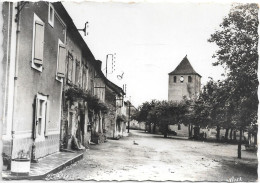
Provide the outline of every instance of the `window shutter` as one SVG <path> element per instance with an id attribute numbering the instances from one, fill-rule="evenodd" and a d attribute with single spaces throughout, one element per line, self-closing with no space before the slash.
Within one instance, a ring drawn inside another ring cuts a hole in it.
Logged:
<path id="1" fill-rule="evenodd" d="M 68 63 L 68 71 L 67 69 L 68 74 L 68 78 L 67 78 L 69 83 L 72 82 L 72 76 L 73 62 L 73 58 L 70 54 L 69 54 L 68 58 L 69 56 Z"/>
<path id="2" fill-rule="evenodd" d="M 76 62 L 72 61 L 72 83 L 75 84 L 76 83 L 75 79 L 76 81 L 76 74 L 75 76 L 76 72 Z"/>
<path id="3" fill-rule="evenodd" d="M 33 139 L 36 139 L 36 131 L 38 120 L 38 107 L 39 101 L 37 97 L 37 96 L 36 94 L 34 101 L 34 107 L 33 105 L 34 109 L 34 114 L 33 129 Z"/>
<path id="4" fill-rule="evenodd" d="M 43 52 L 44 36 L 44 27 L 43 23 L 39 22 L 40 21 L 35 21 L 35 29 L 34 46 L 34 60 L 33 60 L 35 64 L 37 64 L 42 65 L 43 61 Z"/>
<path id="5" fill-rule="evenodd" d="M 48 127 L 50 120 L 50 114 L 49 116 L 50 108 L 50 102 L 48 99 L 46 102 L 46 112 L 45 116 L 46 114 L 45 119 L 45 124 L 44 135 L 47 136 L 48 136 Z"/>
<path id="6" fill-rule="evenodd" d="M 76 69 L 75 73 L 76 71 L 75 76 L 75 83 L 78 87 L 79 86 L 80 76 L 80 64 L 78 60 L 76 60 Z"/>
<path id="7" fill-rule="evenodd" d="M 65 71 L 66 55 L 66 50 L 64 45 L 59 45 L 59 49 L 58 62 L 58 69 L 57 73 L 58 77 L 65 77 Z"/>

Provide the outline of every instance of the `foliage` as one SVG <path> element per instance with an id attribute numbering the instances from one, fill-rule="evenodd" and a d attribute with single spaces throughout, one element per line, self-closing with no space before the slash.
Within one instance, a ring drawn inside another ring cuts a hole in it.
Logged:
<path id="1" fill-rule="evenodd" d="M 65 91 L 65 96 L 66 96 L 68 100 L 74 101 L 79 100 L 83 100 L 87 102 L 88 103 L 88 107 L 96 112 L 101 111 L 104 113 L 108 113 L 108 107 L 104 102 L 100 101 L 100 99 L 96 96 L 92 95 L 90 92 L 86 92 L 82 89 L 77 87 L 71 87 Z"/>
<path id="2" fill-rule="evenodd" d="M 27 152 L 24 150 L 20 150 L 17 154 L 16 160 L 17 159 L 28 159 L 29 161 L 30 157 L 30 151 L 27 151 Z"/>
<path id="3" fill-rule="evenodd" d="M 117 121 L 120 122 L 127 121 L 126 116 L 122 114 L 120 115 L 119 113 L 117 116 Z"/>
<path id="4" fill-rule="evenodd" d="M 4 153 L 2 153 L 3 163 L 3 165 L 7 166 L 7 170 L 10 170 L 11 166 L 11 155 L 8 155 Z"/>
<path id="5" fill-rule="evenodd" d="M 187 106 L 185 102 L 181 102 L 165 101 L 166 100 L 162 101 L 153 100 L 150 102 L 146 102 L 144 103 L 140 106 L 138 111 L 134 117 L 136 120 L 140 121 L 144 121 L 148 123 L 149 124 L 153 124 L 157 126 L 159 126 L 160 130 L 164 133 L 167 134 L 168 130 L 168 125 L 180 123 L 188 111 L 188 110 Z"/>
<path id="6" fill-rule="evenodd" d="M 216 43 L 219 48 L 213 56 L 217 58 L 217 61 L 212 65 L 221 65 L 225 68 L 227 77 L 223 84 L 224 88 L 229 89 L 222 93 L 226 99 L 227 105 L 230 105 L 234 116 L 232 116 L 234 124 L 237 128 L 244 128 L 252 123 L 256 125 L 257 119 L 258 100 L 257 96 L 258 78 L 257 80 L 258 57 L 258 4 L 235 4 L 229 14 L 220 25 L 221 29 L 212 34 L 208 41 Z"/>
<path id="7" fill-rule="evenodd" d="M 257 4 L 237 4 L 232 7 L 228 16 L 224 18 L 223 22 L 220 25 L 220 30 L 211 35 L 210 39 L 207 41 L 216 43 L 219 48 L 213 56 L 217 58 L 217 61 L 212 65 L 221 65 L 225 68 L 227 77 L 223 83 L 223 87 L 218 93 L 219 96 L 224 95 L 218 99 L 225 98 L 227 108 L 223 108 L 227 118 L 225 126 L 233 125 L 240 130 L 240 138 L 238 146 L 238 158 L 241 158 L 242 130 L 251 126 L 256 126 L 257 122 L 258 100 L 257 96 L 258 80 L 257 76 L 258 62 L 258 11 L 259 9 Z M 221 111 L 217 112 L 212 114 L 220 114 Z M 216 119 L 220 115 L 214 115 Z M 220 93 L 221 91 L 225 92 Z"/>

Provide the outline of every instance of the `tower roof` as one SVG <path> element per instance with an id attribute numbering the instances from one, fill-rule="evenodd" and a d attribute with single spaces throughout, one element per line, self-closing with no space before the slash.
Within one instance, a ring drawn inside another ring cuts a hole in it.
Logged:
<path id="1" fill-rule="evenodd" d="M 184 75 L 191 74 L 195 74 L 200 76 L 201 77 L 193 68 L 190 63 L 188 59 L 187 58 L 187 54 L 180 63 L 175 69 L 175 70 L 169 73 L 169 75 L 177 75 L 186 74 Z"/>

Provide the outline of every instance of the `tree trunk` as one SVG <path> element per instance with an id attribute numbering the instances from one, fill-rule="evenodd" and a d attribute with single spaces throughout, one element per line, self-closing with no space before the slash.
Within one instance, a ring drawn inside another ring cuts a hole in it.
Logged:
<path id="1" fill-rule="evenodd" d="M 217 131 L 216 138 L 218 142 L 220 139 L 220 128 L 221 127 L 217 126 Z"/>
<path id="2" fill-rule="evenodd" d="M 236 141 L 237 140 L 236 137 L 236 130 L 234 130 L 233 135 L 233 140 Z"/>
<path id="3" fill-rule="evenodd" d="M 248 143 L 250 146 L 251 142 L 251 134 L 252 133 L 248 132 Z"/>
<path id="4" fill-rule="evenodd" d="M 241 152 L 242 138 L 242 128 L 240 128 L 240 134 L 238 146 L 238 158 L 241 159 Z"/>
<path id="5" fill-rule="evenodd" d="M 226 128 L 225 137 L 225 141 L 228 141 L 228 136 L 229 128 Z"/>
<path id="6" fill-rule="evenodd" d="M 190 123 L 188 126 L 188 131 L 189 139 L 191 137 L 190 132 Z"/>
<path id="7" fill-rule="evenodd" d="M 149 127 L 148 132 L 151 133 L 151 123 L 149 123 Z"/>
<path id="8" fill-rule="evenodd" d="M 193 137 L 192 136 L 192 128 L 193 128 L 192 124 L 189 124 L 188 131 L 189 129 L 189 138 Z"/>
<path id="9" fill-rule="evenodd" d="M 232 135 L 233 129 L 231 127 L 230 132 L 230 136 L 229 137 L 232 142 Z"/>
<path id="10" fill-rule="evenodd" d="M 164 136 L 164 138 L 167 138 L 168 130 L 168 125 L 165 125 Z"/>
<path id="11" fill-rule="evenodd" d="M 153 134 L 155 134 L 156 124 L 154 122 L 153 129 Z"/>

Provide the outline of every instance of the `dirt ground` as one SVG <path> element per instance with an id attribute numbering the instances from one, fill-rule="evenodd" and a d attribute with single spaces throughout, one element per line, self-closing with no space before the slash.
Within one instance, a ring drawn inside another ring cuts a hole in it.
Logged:
<path id="1" fill-rule="evenodd" d="M 165 139 L 160 135 L 149 134 L 141 131 L 131 130 L 129 137 L 125 137 L 119 140 L 109 140 L 105 144 L 91 145 L 89 149 L 85 152 L 83 159 L 75 163 L 56 174 L 49 175 L 45 180 L 132 180 L 136 180 L 140 181 L 145 180 L 164 181 L 168 180 L 175 181 L 242 181 L 257 181 L 257 154 L 252 152 L 242 151 L 242 159 L 237 159 L 237 145 L 233 145 L 222 143 L 205 142 L 189 140 L 175 137 Z"/>

